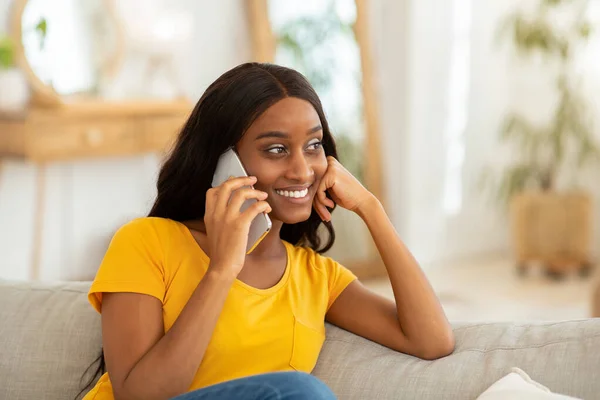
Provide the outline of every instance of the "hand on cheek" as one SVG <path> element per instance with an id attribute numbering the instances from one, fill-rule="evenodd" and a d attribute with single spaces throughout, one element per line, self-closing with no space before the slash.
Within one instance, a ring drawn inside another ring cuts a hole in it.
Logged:
<path id="1" fill-rule="evenodd" d="M 335 204 L 351 211 L 356 211 L 374 196 L 347 170 L 333 157 L 327 156 L 328 166 L 326 171 L 320 182 L 314 198 L 313 206 L 323 221 L 331 221 L 331 214 L 327 207 L 333 208 Z M 325 195 L 329 193 L 333 201 Z"/>
<path id="2" fill-rule="evenodd" d="M 313 202 L 313 206 L 323 221 L 331 221 L 331 214 L 327 207 L 332 209 L 335 205 L 334 201 L 326 197 L 325 191 L 317 191 Z"/>

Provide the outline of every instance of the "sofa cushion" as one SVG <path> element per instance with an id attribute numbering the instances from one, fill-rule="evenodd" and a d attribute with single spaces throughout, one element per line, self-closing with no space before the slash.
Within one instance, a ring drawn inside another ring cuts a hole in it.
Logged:
<path id="1" fill-rule="evenodd" d="M 99 355 L 101 343 L 101 332 L 100 317 L 89 304 L 86 295 L 91 283 L 80 283 L 74 282 L 62 284 L 7 283 L 0 281 L 0 398 L 13 400 L 30 399 L 73 400 L 81 388 L 79 383 L 83 373 Z"/>
<path id="2" fill-rule="evenodd" d="M 534 381 L 522 370 L 515 367 L 510 373 L 496 382 L 481 395 L 476 400 L 499 400 L 516 399 L 539 400 L 582 400 L 576 398 L 551 392 L 548 388 Z"/>

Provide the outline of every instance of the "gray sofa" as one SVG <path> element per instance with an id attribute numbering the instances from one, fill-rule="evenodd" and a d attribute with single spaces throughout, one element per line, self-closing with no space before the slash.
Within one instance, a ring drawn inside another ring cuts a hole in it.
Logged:
<path id="1" fill-rule="evenodd" d="M 341 399 L 474 399 L 494 382 L 509 372 L 512 366 L 520 367 L 535 380 L 557 392 L 587 399 L 600 399 L 600 318 L 552 323 L 455 323 L 456 351 L 450 356 L 434 361 L 424 361 L 392 351 L 332 326 L 327 327 L 327 339 L 314 374 L 326 382 Z M 99 354 L 101 343 L 100 318 L 87 302 L 86 295 L 89 286 L 87 282 L 53 283 L 13 283 L 0 281 L 0 399 L 73 400 L 79 391 L 81 374 Z"/>

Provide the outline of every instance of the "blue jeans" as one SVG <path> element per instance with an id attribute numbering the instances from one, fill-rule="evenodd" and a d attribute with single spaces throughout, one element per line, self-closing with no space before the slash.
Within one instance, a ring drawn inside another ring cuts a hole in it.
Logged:
<path id="1" fill-rule="evenodd" d="M 229 381 L 206 387 L 176 397 L 171 400 L 212 400 L 216 399 L 255 400 L 336 400 L 335 396 L 325 384 L 310 374 L 298 372 L 277 372 L 252 376 Z"/>

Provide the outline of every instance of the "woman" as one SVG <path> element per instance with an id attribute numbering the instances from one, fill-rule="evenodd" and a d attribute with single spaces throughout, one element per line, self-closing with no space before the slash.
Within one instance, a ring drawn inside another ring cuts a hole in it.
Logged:
<path id="1" fill-rule="evenodd" d="M 325 337 L 325 321 L 398 351 L 431 360 L 453 352 L 453 335 L 440 304 L 418 265 L 399 238 L 377 198 L 364 188 L 336 159 L 336 149 L 318 96 L 304 77 L 294 70 L 270 64 L 246 63 L 226 72 L 207 89 L 191 114 L 159 176 L 157 197 L 149 216 L 129 222 L 115 234 L 88 295 L 91 303 L 102 315 L 103 342 L 107 371 L 85 399 L 164 399 L 199 400 L 223 398 L 248 399 L 334 399 L 330 389 L 311 375 Z M 335 205 L 356 212 L 367 225 L 386 266 L 394 291 L 396 303 L 370 292 L 349 271 L 333 260 L 319 254 L 333 246 L 334 232 L 330 220 Z M 251 177 L 231 179 L 214 189 L 210 186 L 219 156 L 233 146 Z M 261 212 L 269 213 L 274 226 L 250 255 L 245 254 L 250 222 Z M 249 198 L 258 199 L 254 206 L 240 214 L 240 205 Z M 330 233 L 324 243 L 316 232 L 322 223 Z"/>

